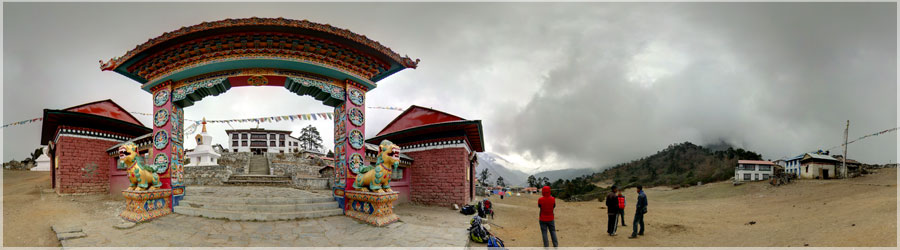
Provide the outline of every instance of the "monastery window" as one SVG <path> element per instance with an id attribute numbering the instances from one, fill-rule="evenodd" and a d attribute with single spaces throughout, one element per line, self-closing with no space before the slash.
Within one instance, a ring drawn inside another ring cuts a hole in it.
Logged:
<path id="1" fill-rule="evenodd" d="M 276 142 L 274 141 L 270 141 L 270 147 L 275 147 L 276 146 Z"/>
<path id="2" fill-rule="evenodd" d="M 403 169 L 401 168 L 397 168 L 392 174 L 391 179 L 394 180 L 398 180 L 402 179 L 403 175 Z"/>
<path id="3" fill-rule="evenodd" d="M 744 178 L 742 179 L 747 180 L 751 180 L 751 174 L 744 174 Z"/>
<path id="4" fill-rule="evenodd" d="M 280 147 L 285 147 L 285 142 L 283 141 L 280 142 Z"/>
<path id="5" fill-rule="evenodd" d="M 242 134 L 242 139 L 248 139 L 248 134 Z"/>
<path id="6" fill-rule="evenodd" d="M 252 134 L 251 137 L 251 139 L 256 140 L 263 140 L 267 139 L 267 136 L 264 134 Z"/>
<path id="7" fill-rule="evenodd" d="M 246 147 L 247 145 L 248 147 L 248 142 L 247 141 L 243 141 L 242 144 L 242 146 Z"/>
<path id="8" fill-rule="evenodd" d="M 768 180 L 770 178 L 769 174 L 763 174 L 763 180 Z"/>
<path id="9" fill-rule="evenodd" d="M 765 165 L 760 165 L 759 168 L 760 171 L 769 171 L 771 168 L 771 166 Z"/>
<path id="10" fill-rule="evenodd" d="M 238 149 L 233 149 L 233 152 L 236 152 L 234 153 L 238 152 Z"/>
<path id="11" fill-rule="evenodd" d="M 275 140 L 276 136 L 275 134 L 270 134 L 269 139 L 274 140 Z"/>
<path id="12" fill-rule="evenodd" d="M 232 145 L 233 147 L 237 147 L 239 145 L 238 142 L 239 141 L 233 141 Z"/>
<path id="13" fill-rule="evenodd" d="M 285 140 L 285 135 L 283 134 L 280 135 L 280 140 Z"/>
<path id="14" fill-rule="evenodd" d="M 239 135 L 237 134 L 232 134 L 232 139 L 239 139 Z"/>

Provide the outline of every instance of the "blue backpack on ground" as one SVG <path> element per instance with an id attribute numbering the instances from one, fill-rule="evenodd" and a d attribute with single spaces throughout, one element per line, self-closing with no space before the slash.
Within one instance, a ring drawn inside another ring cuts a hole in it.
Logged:
<path id="1" fill-rule="evenodd" d="M 488 240 L 487 243 L 487 247 L 492 248 L 496 248 L 505 249 L 504 246 L 503 241 L 497 237 L 490 235 Z"/>

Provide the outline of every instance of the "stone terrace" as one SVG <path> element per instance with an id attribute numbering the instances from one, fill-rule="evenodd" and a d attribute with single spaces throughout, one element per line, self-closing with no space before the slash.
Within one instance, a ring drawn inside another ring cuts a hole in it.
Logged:
<path id="1" fill-rule="evenodd" d="M 280 247 L 372 247 L 464 247 L 469 243 L 466 230 L 470 217 L 444 207 L 433 207 L 409 205 L 404 204 L 395 208 L 395 212 L 401 216 L 401 220 L 386 227 L 379 228 L 364 224 L 343 215 L 312 219 L 261 222 L 249 221 L 234 221 L 173 214 L 142 223 L 127 229 L 117 229 L 112 226 L 122 223 L 118 217 L 110 216 L 103 219 L 83 220 L 82 225 L 78 225 L 87 237 L 61 240 L 63 247 Z M 234 188 L 219 191 L 239 197 L 266 197 L 305 193 L 309 191 L 275 188 L 265 191 L 271 187 L 258 187 L 253 190 Z M 327 194 L 321 193 L 306 193 L 310 196 L 321 196 Z M 124 208 L 124 201 L 122 206 L 117 209 L 116 214 Z"/>

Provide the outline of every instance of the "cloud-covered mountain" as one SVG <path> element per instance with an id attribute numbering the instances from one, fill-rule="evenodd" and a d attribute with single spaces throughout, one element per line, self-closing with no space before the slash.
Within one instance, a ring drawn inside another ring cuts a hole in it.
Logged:
<path id="1" fill-rule="evenodd" d="M 525 186 L 526 180 L 529 175 L 519 170 L 517 170 L 515 164 L 511 163 L 500 156 L 489 152 L 478 153 L 478 165 L 476 168 L 476 177 L 480 179 L 480 173 L 486 168 L 490 174 L 489 180 L 491 184 L 496 184 L 496 181 L 499 176 L 503 177 L 508 186 Z"/>

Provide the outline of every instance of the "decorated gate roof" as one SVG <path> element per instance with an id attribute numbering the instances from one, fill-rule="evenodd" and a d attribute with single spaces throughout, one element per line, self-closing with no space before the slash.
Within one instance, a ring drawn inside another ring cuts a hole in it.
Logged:
<path id="1" fill-rule="evenodd" d="M 168 80 L 176 81 L 198 75 L 226 70 L 246 68 L 269 68 L 295 70 L 313 73 L 336 79 L 350 79 L 372 89 L 377 81 L 406 68 L 416 68 L 419 60 L 400 55 L 387 47 L 362 35 L 326 24 L 321 24 L 304 20 L 294 20 L 282 18 L 255 18 L 227 19 L 184 27 L 151 39 L 120 56 L 101 63 L 101 70 L 112 70 L 141 83 L 143 89 L 149 91 L 151 87 Z"/>

